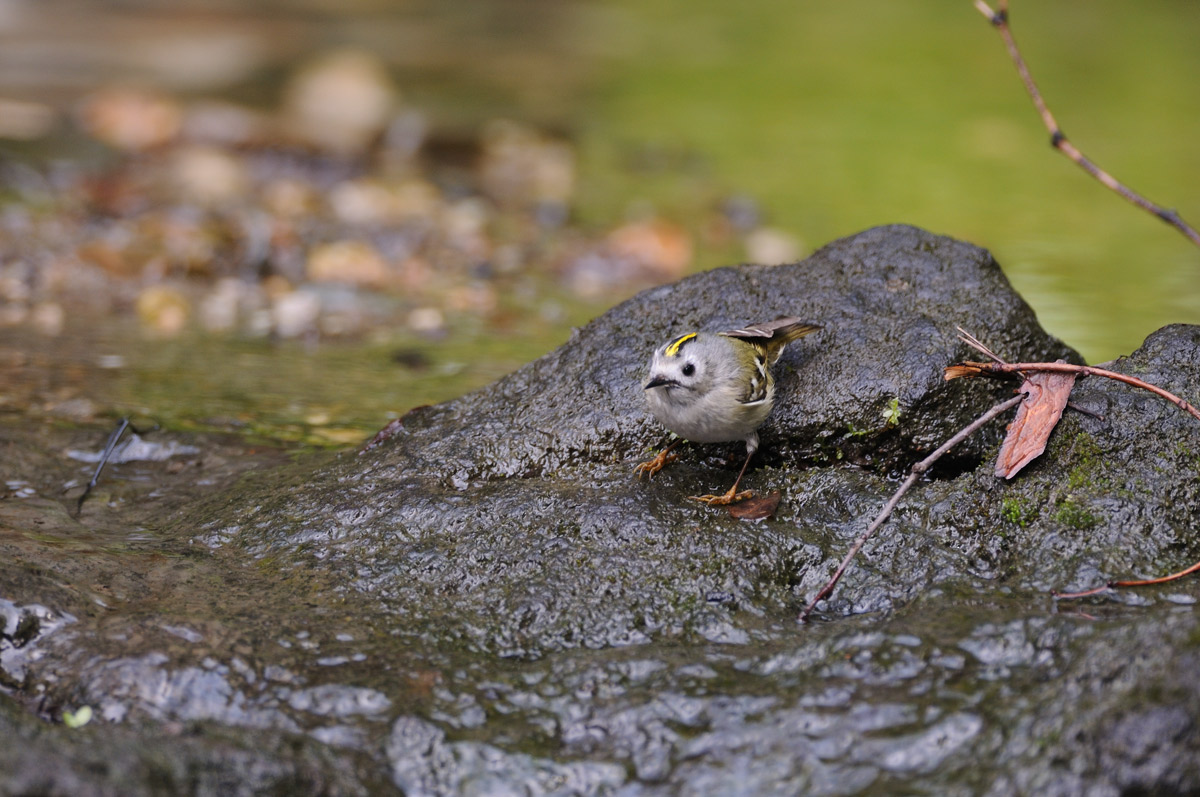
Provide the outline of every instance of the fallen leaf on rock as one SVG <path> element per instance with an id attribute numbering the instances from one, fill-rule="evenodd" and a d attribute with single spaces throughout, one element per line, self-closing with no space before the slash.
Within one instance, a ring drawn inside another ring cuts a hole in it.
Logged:
<path id="1" fill-rule="evenodd" d="M 1076 376 L 1072 373 L 1036 372 L 1027 377 L 1018 390 L 1027 394 L 1019 406 L 1015 417 L 1008 427 L 1007 434 L 999 452 L 995 472 L 997 477 L 1010 479 L 1029 463 L 1044 452 L 1048 438 L 1060 418 L 1069 398 Z"/>
<path id="2" fill-rule="evenodd" d="M 781 492 L 773 491 L 765 495 L 751 497 L 745 500 L 729 506 L 729 512 L 733 517 L 744 520 L 758 521 L 772 517 L 775 513 L 781 500 Z"/>

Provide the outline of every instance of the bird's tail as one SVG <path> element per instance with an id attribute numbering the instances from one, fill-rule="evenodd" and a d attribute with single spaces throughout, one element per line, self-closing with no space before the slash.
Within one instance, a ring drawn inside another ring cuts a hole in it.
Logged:
<path id="1" fill-rule="evenodd" d="M 795 317 L 782 317 L 771 321 L 752 325 L 745 328 L 721 333 L 728 337 L 737 338 L 760 347 L 766 352 L 769 365 L 774 363 L 780 356 L 787 345 L 796 340 L 822 328 L 820 325 L 806 323 Z"/>

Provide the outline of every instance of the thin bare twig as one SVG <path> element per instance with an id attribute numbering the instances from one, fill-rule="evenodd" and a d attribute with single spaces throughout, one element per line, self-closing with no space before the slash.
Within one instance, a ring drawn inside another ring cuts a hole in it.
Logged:
<path id="1" fill-rule="evenodd" d="M 1004 361 L 990 349 L 973 335 L 960 326 L 955 326 L 958 333 L 958 338 L 982 353 L 995 362 L 1002 363 Z"/>
<path id="2" fill-rule="evenodd" d="M 855 542 L 831 578 L 799 615 L 798 620 L 804 623 L 817 604 L 831 594 L 852 560 L 872 535 L 888 518 L 904 495 L 933 464 L 956 445 L 964 440 L 992 419 L 1020 403 L 1025 398 L 1022 393 L 994 406 L 944 443 L 926 458 L 913 465 L 910 474 L 888 501 L 875 519 Z"/>
<path id="3" fill-rule="evenodd" d="M 1100 368 L 1062 363 L 1024 363 L 1010 364 L 996 358 L 983 344 L 960 328 L 959 338 L 997 361 L 990 363 L 962 362 L 945 369 L 945 379 L 949 379 L 986 373 L 1019 373 L 1025 371 L 1066 373 L 1082 376 L 1096 375 L 1105 377 L 1147 390 L 1165 399 L 1200 420 L 1200 412 L 1188 402 L 1157 386 L 1134 377 Z M 1151 579 L 1110 581 L 1100 586 L 1079 592 L 1067 593 L 1055 591 L 1051 593 L 1055 599 L 1075 599 L 1096 595 L 1117 587 L 1136 587 L 1163 584 L 1200 571 L 1200 561 L 1180 571 L 1166 576 Z"/>
<path id="4" fill-rule="evenodd" d="M 1078 165 L 1104 185 L 1133 204 L 1152 214 L 1178 230 L 1196 245 L 1200 247 L 1200 233 L 1185 222 L 1176 210 L 1162 207 L 1129 188 L 1108 173 L 1087 157 L 1069 141 L 1046 104 L 1017 46 L 1008 21 L 1007 0 L 1000 0 L 995 11 L 983 0 L 974 0 L 975 7 L 987 18 L 1000 34 L 1035 107 L 1051 137 L 1052 146 Z"/>
<path id="5" fill-rule="evenodd" d="M 1200 561 L 1184 569 L 1168 575 L 1152 579 L 1111 581 L 1102 586 L 1076 593 L 1068 593 L 1052 592 L 1052 596 L 1057 599 L 1073 599 L 1095 595 L 1116 587 L 1136 587 L 1157 585 L 1170 582 L 1187 576 L 1200 570 Z"/>
<path id="6" fill-rule="evenodd" d="M 1128 375 L 1091 366 L 1085 366 L 1067 363 L 1001 363 L 963 362 L 947 368 L 945 378 L 949 379 L 984 373 L 996 374 L 1029 371 L 1047 371 L 1063 373 L 1072 373 L 1082 376 L 1101 376 L 1128 384 L 1151 392 L 1163 398 L 1200 420 L 1200 411 L 1188 402 L 1157 386 Z"/>
<path id="7" fill-rule="evenodd" d="M 127 428 L 132 428 L 128 418 L 121 418 L 116 426 L 107 439 L 105 446 L 98 460 L 98 464 L 91 478 L 85 487 L 84 492 L 78 497 L 74 515 L 78 517 L 81 513 L 83 504 L 97 484 L 100 476 L 108 462 L 114 450 Z"/>
<path id="8" fill-rule="evenodd" d="M 1079 592 L 1069 593 L 1060 592 L 1056 590 L 1050 592 L 1052 598 L 1059 599 L 1075 599 L 1095 595 L 1110 590 L 1113 585 L 1111 581 L 1101 586 Z"/>

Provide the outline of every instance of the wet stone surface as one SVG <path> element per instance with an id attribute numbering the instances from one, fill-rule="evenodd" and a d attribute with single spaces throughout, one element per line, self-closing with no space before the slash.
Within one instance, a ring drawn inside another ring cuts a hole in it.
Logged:
<path id="1" fill-rule="evenodd" d="M 62 485 L 88 469 L 63 452 L 82 448 L 82 432 L 4 427 L 0 521 L 0 730 L 21 743 L 0 748 L 1 790 L 95 793 L 314 791 L 341 794 L 842 794 L 904 790 L 951 795 L 1176 793 L 1200 789 L 1195 584 L 1189 581 L 1059 603 L 1048 592 L 1175 570 L 1200 558 L 1193 531 L 1200 490 L 1200 424 L 1160 399 L 1095 377 L 1080 382 L 1073 400 L 1104 419 L 1068 411 L 1044 455 L 1010 483 L 991 475 L 1003 424 L 987 430 L 909 494 L 808 625 L 794 618 L 894 489 L 896 474 L 1011 391 L 1011 381 L 942 381 L 941 368 L 972 353 L 954 337 L 961 325 L 1011 361 L 1076 357 L 1044 332 L 985 251 L 908 227 L 888 227 L 836 242 L 795 266 L 726 268 L 643 293 L 582 328 L 567 345 L 476 394 L 409 414 L 392 436 L 367 452 L 294 459 L 212 438 L 169 441 L 198 447 L 187 470 L 165 477 L 170 461 L 120 464 L 77 520 Z M 752 524 L 686 500 L 689 494 L 726 488 L 740 464 L 738 446 L 692 446 L 653 480 L 637 481 L 631 466 L 666 438 L 645 412 L 638 387 L 651 349 L 692 328 L 723 329 L 787 312 L 826 326 L 789 349 L 779 367 L 779 400 L 746 485 L 784 494 L 775 518 Z M 1115 366 L 1191 399 L 1200 394 L 1200 329 L 1168 326 Z M 43 722 L 86 704 L 98 717 L 80 730 Z M 35 776 L 38 755 L 61 764 Z"/>

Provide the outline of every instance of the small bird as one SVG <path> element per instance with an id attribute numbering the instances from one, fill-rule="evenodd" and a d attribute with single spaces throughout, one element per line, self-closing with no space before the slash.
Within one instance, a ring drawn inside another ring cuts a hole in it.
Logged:
<path id="1" fill-rule="evenodd" d="M 693 442 L 710 443 L 745 440 L 748 455 L 732 487 L 725 494 L 690 496 L 695 500 L 712 505 L 724 505 L 747 499 L 753 491 L 738 492 L 737 488 L 759 443 L 757 430 L 773 408 L 775 381 L 770 369 L 780 357 L 787 344 L 821 328 L 792 317 L 783 318 L 721 333 L 692 332 L 676 338 L 655 351 L 650 364 L 650 375 L 644 389 L 650 411 L 664 426 L 680 438 Z M 653 459 L 638 465 L 635 472 L 652 476 L 678 457 L 669 452 L 680 441 L 676 440 Z"/>

